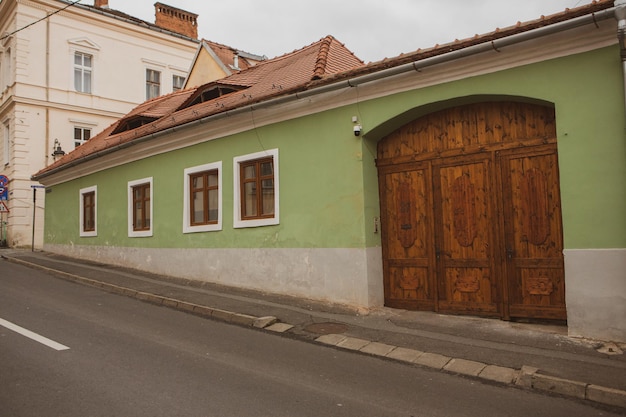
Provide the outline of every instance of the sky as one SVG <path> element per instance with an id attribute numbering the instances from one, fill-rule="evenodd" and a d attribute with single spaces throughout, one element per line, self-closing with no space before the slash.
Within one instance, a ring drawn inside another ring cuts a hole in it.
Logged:
<path id="1" fill-rule="evenodd" d="M 198 14 L 198 31 L 199 37 L 233 47 L 247 52 L 272 58 L 306 46 L 328 35 L 332 35 L 364 62 L 371 62 L 465 38 L 514 25 L 519 21 L 523 22 L 591 3 L 591 0 L 319 0 L 313 1 L 293 0 L 158 0 L 165 4 Z M 154 0 L 109 0 L 109 7 L 121 11 L 154 24 Z M 94 0 L 81 0 L 83 4 L 92 5 Z"/>

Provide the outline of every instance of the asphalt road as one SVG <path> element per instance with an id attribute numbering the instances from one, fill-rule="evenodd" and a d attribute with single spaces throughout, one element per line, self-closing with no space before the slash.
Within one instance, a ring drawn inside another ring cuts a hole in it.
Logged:
<path id="1" fill-rule="evenodd" d="M 293 339 L 264 331 L 240 327 L 206 319 L 56 279 L 42 272 L 0 260 L 0 417 L 189 416 L 234 417 L 365 416 L 481 416 L 518 416 L 585 417 L 618 415 L 576 401 L 495 385 Z M 23 335 L 20 329 L 27 329 L 35 334 Z M 20 326 L 16 331 L 9 329 L 12 325 Z"/>

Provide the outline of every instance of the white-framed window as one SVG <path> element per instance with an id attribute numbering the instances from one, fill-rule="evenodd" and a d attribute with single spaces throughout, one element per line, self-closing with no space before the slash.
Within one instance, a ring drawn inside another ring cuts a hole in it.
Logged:
<path id="1" fill-rule="evenodd" d="M 81 237 L 93 237 L 97 236 L 97 186 L 84 188 L 79 190 L 79 205 L 80 209 L 79 218 L 80 223 L 79 228 Z"/>
<path id="2" fill-rule="evenodd" d="M 222 230 L 222 162 L 211 163 L 188 168 L 184 170 L 184 202 L 183 225 L 183 233 L 205 232 Z"/>
<path id="3" fill-rule="evenodd" d="M 151 177 L 128 182 L 128 237 L 148 237 L 153 236 L 153 178 Z"/>
<path id="4" fill-rule="evenodd" d="M 178 91 L 182 89 L 185 83 L 186 78 L 183 76 L 175 74 L 173 74 L 172 79 L 172 90 L 173 92 Z"/>
<path id="5" fill-rule="evenodd" d="M 75 91 L 88 94 L 91 94 L 92 90 L 92 81 L 93 59 L 93 55 L 78 51 L 74 51 L 74 87 Z"/>
<path id="6" fill-rule="evenodd" d="M 157 70 L 148 68 L 146 70 L 146 100 L 148 100 L 159 96 L 161 89 L 161 72 Z"/>
<path id="7" fill-rule="evenodd" d="M 9 121 L 5 121 L 2 126 L 2 141 L 3 145 L 2 148 L 3 152 L 3 156 L 2 161 L 5 166 L 9 164 L 11 159 L 10 156 L 10 126 Z"/>
<path id="8" fill-rule="evenodd" d="M 240 228 L 273 225 L 279 224 L 279 172 L 278 149 L 274 149 L 236 157 L 233 160 L 234 196 L 234 228 Z"/>
<path id="9" fill-rule="evenodd" d="M 75 148 L 83 144 L 88 140 L 91 138 L 91 128 L 88 128 L 75 126 L 74 129 L 74 142 Z"/>

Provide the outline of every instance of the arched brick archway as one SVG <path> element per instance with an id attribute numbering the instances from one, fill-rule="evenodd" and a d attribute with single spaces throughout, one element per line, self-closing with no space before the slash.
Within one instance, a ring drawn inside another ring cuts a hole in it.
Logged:
<path id="1" fill-rule="evenodd" d="M 554 109 L 549 106 L 508 101 L 502 102 L 492 101 L 453 107 L 423 116 L 401 127 L 379 142 L 377 156 L 381 209 L 385 303 L 392 307 L 500 317 L 566 319 L 561 212 Z"/>

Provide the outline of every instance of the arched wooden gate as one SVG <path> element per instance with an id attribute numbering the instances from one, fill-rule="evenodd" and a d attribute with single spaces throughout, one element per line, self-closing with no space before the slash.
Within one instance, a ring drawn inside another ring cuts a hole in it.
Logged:
<path id="1" fill-rule="evenodd" d="M 426 115 L 400 128 L 379 142 L 377 160 L 381 207 L 385 301 L 391 307 L 499 317 L 566 319 L 561 212 L 554 108 L 533 104 L 514 102 L 485 102 L 451 108 Z"/>

